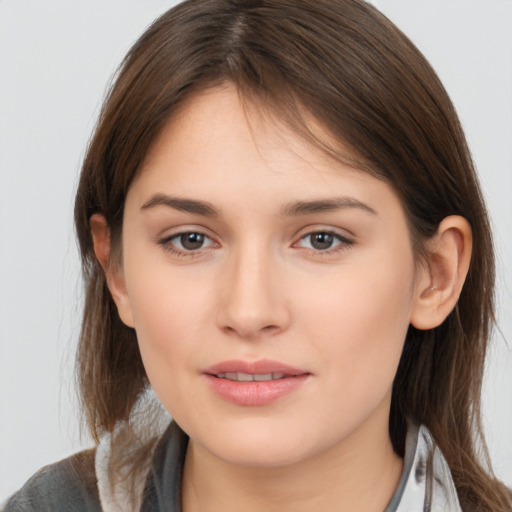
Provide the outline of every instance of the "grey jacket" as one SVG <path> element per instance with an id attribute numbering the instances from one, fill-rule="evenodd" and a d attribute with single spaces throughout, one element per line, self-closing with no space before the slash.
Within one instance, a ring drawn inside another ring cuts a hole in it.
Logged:
<path id="1" fill-rule="evenodd" d="M 98 512 L 127 512 L 133 510 L 141 512 L 180 512 L 181 477 L 189 437 L 172 421 L 158 443 L 145 480 L 140 487 L 140 502 L 134 506 L 129 503 L 121 488 L 112 492 L 108 480 L 108 471 L 103 470 L 108 460 L 108 439 L 103 441 L 96 450 L 85 451 L 40 470 L 6 504 L 2 512 Z M 404 467 L 400 482 L 385 512 L 462 512 L 448 466 L 440 451 L 436 447 L 426 427 L 411 427 L 407 435 Z"/>

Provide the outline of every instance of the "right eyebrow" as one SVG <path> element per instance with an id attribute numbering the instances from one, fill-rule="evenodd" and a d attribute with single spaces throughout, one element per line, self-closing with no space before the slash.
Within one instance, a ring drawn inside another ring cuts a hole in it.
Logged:
<path id="1" fill-rule="evenodd" d="M 170 196 L 162 193 L 156 193 L 148 201 L 143 204 L 140 210 L 145 210 L 157 207 L 158 206 L 165 206 L 184 212 L 210 217 L 219 217 L 221 212 L 209 202 L 190 199 L 186 199 L 174 196 Z"/>

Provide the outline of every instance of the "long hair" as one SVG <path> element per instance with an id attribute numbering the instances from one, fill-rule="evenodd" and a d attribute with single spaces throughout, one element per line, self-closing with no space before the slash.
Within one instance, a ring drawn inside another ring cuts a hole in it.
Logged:
<path id="1" fill-rule="evenodd" d="M 156 20 L 129 51 L 107 96 L 83 164 L 75 205 L 75 223 L 80 247 L 86 291 L 85 307 L 77 361 L 77 373 L 87 424 L 96 440 L 102 431 L 113 432 L 116 425 L 129 422 L 131 408 L 148 384 L 133 330 L 122 324 L 106 285 L 104 274 L 94 255 L 89 221 L 92 213 L 103 213 L 110 229 L 113 249 L 119 248 L 125 196 L 152 142 L 182 101 L 202 89 L 229 82 L 235 85 L 242 97 L 270 109 L 297 131 L 334 155 L 344 158 L 312 133 L 303 114 L 313 115 L 334 139 L 350 149 L 360 168 L 383 179 L 397 192 L 406 213 L 414 252 L 419 257 L 444 216 L 463 215 L 471 225 L 474 243 L 470 269 L 457 306 L 440 327 L 423 332 L 410 326 L 393 388 L 389 430 L 395 452 L 403 456 L 407 420 L 426 425 L 446 457 L 464 510 L 497 511 L 511 510 L 505 488 L 495 480 L 490 469 L 480 418 L 480 400 L 484 360 L 494 318 L 494 261 L 489 222 L 470 154 L 454 107 L 432 68 L 408 38 L 377 10 L 361 0 L 186 0 Z"/>

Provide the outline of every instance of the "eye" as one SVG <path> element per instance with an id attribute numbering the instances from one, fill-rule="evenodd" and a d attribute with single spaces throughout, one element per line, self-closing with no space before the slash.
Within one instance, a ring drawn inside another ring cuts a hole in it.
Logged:
<path id="1" fill-rule="evenodd" d="M 297 244 L 298 246 L 320 252 L 329 252 L 344 248 L 353 244 L 353 241 L 336 233 L 328 231 L 318 231 L 309 233 L 301 238 Z"/>
<path id="2" fill-rule="evenodd" d="M 216 244 L 209 237 L 202 233 L 190 231 L 192 232 L 184 232 L 172 235 L 161 240 L 158 242 L 166 249 L 173 253 L 182 254 L 196 252 Z"/>

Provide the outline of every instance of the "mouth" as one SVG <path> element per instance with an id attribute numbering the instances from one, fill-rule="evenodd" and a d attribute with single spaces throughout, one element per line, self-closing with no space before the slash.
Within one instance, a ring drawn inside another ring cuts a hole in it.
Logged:
<path id="1" fill-rule="evenodd" d="M 203 374 L 207 379 L 211 389 L 222 399 L 236 405 L 243 406 L 261 406 L 269 404 L 274 401 L 299 389 L 312 373 L 270 360 L 261 360 L 256 362 L 234 361 L 226 361 L 206 369 Z"/>

